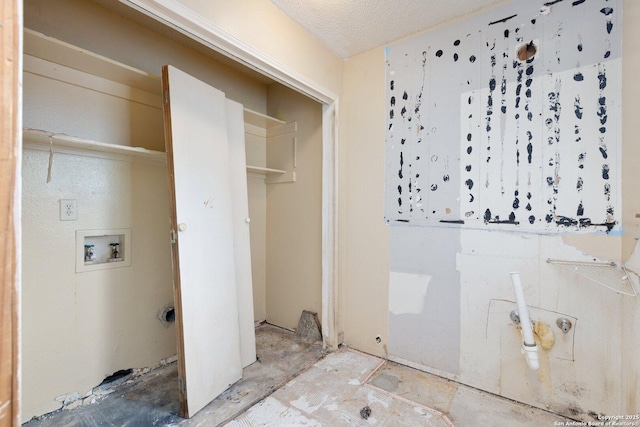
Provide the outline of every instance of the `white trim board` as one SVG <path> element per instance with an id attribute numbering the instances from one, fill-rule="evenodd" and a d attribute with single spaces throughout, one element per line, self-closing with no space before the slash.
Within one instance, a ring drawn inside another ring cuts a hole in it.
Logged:
<path id="1" fill-rule="evenodd" d="M 336 349 L 338 344 L 337 291 L 337 214 L 338 180 L 337 176 L 338 142 L 338 122 L 337 118 L 339 98 L 336 94 L 261 52 L 252 46 L 230 34 L 174 0 L 119 0 L 124 4 L 133 8 L 168 26 L 172 27 L 196 41 L 322 103 L 323 107 L 323 157 L 322 236 L 322 325 L 324 344 Z"/>

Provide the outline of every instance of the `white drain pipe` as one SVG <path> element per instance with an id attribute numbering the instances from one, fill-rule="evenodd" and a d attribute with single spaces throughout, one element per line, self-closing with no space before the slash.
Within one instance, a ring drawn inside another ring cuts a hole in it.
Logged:
<path id="1" fill-rule="evenodd" d="M 522 288 L 519 272 L 511 272 L 511 278 L 516 300 L 520 322 L 523 341 L 522 351 L 525 355 L 529 367 L 533 370 L 538 370 L 540 366 L 538 356 L 538 349 L 533 334 L 533 330 Z"/>

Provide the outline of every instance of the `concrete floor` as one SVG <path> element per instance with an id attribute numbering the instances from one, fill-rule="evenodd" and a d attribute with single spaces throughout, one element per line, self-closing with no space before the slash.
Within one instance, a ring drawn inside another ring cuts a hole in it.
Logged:
<path id="1" fill-rule="evenodd" d="M 25 423 L 24 427 L 77 426 L 205 426 L 226 425 L 230 427 L 269 426 L 353 426 L 357 425 L 455 427 L 550 426 L 567 419 L 544 411 L 523 405 L 410 368 L 345 348 L 327 355 L 319 345 L 310 345 L 299 340 L 290 332 L 265 324 L 256 330 L 257 349 L 260 360 L 244 370 L 242 379 L 188 421 L 178 416 L 177 367 L 175 363 L 154 370 L 136 379 L 114 387 L 112 392 L 93 404 L 86 404 L 70 410 L 60 410 Z"/>

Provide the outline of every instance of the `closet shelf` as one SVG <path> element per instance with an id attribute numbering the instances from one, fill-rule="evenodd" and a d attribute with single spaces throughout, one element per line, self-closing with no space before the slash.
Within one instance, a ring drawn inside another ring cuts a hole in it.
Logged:
<path id="1" fill-rule="evenodd" d="M 147 92 L 157 96 L 161 95 L 161 80 L 159 76 L 135 68 L 35 31 L 24 28 L 24 53 L 52 64 L 58 64 L 74 70 Z M 249 109 L 244 108 L 244 117 L 246 123 L 266 129 L 285 124 L 283 121 Z M 36 62 L 30 60 L 25 62 L 25 71 L 55 79 L 59 78 L 54 67 L 38 67 Z M 111 93 L 113 88 L 100 85 L 101 90 Z M 159 98 L 156 105 L 159 109 L 161 105 Z M 81 85 L 89 83 L 76 82 L 76 84 Z M 112 94 L 116 96 L 124 96 L 119 93 Z M 92 90 L 96 86 L 88 85 Z M 156 101 L 148 103 L 155 105 Z"/>
<path id="2" fill-rule="evenodd" d="M 246 168 L 247 172 L 265 175 L 281 174 L 285 174 L 287 172 L 283 170 L 254 166 L 247 165 Z"/>
<path id="3" fill-rule="evenodd" d="M 86 139 L 74 137 L 63 134 L 56 134 L 40 130 L 28 129 L 23 129 L 23 135 L 24 147 L 29 148 L 43 150 L 48 150 L 50 146 L 56 152 L 62 152 L 70 154 L 91 155 L 98 157 L 118 157 L 123 156 L 129 158 L 133 158 L 161 163 L 166 162 L 166 154 L 163 152 L 151 150 L 140 147 L 134 147 L 114 144 L 104 143 Z"/>
<path id="4" fill-rule="evenodd" d="M 50 145 L 54 152 L 60 152 L 70 154 L 86 155 L 103 158 L 120 158 L 124 157 L 161 163 L 166 163 L 166 156 L 165 152 L 150 150 L 140 147 L 135 147 L 104 143 L 86 139 L 74 137 L 63 134 L 56 134 L 46 131 L 31 129 L 23 129 L 23 142 L 24 147 L 48 152 Z M 252 173 L 264 175 L 285 175 L 286 171 L 277 169 L 247 165 L 246 169 L 248 173 Z"/>
<path id="5" fill-rule="evenodd" d="M 244 119 L 246 124 L 250 124 L 261 128 L 268 129 L 273 127 L 282 125 L 286 124 L 286 122 L 249 109 L 244 107 Z"/>

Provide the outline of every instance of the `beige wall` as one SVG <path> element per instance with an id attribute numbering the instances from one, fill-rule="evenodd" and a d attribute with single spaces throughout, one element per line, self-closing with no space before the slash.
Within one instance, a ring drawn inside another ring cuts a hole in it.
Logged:
<path id="1" fill-rule="evenodd" d="M 164 166 L 63 154 L 54 154 L 51 184 L 46 184 L 48 153 L 40 151 L 24 150 L 23 183 L 23 331 L 22 372 L 23 420 L 57 409 L 61 404 L 53 399 L 76 391 L 83 395 L 110 374 L 120 369 L 154 367 L 161 359 L 176 354 L 174 327 L 166 328 L 156 317 L 160 309 L 173 301 L 170 249 L 168 242 L 168 207 L 166 170 Z M 266 112 L 266 85 L 164 36 L 158 35 L 91 2 L 70 0 L 48 1 L 25 1 L 26 27 L 158 75 L 163 64 L 170 63 L 199 77 L 255 111 Z M 26 73 L 24 85 L 24 126 L 105 142 L 164 150 L 162 110 Z M 132 267 L 75 274 L 75 230 L 132 228 Z M 59 199 L 77 199 L 79 221 L 59 222 L 58 214 Z"/>
<path id="2" fill-rule="evenodd" d="M 186 47 L 178 41 L 181 37 L 170 37 L 162 36 L 90 1 L 80 0 L 24 0 L 24 27 L 31 29 L 157 76 L 161 75 L 161 67 L 169 63 L 224 92 L 227 98 L 241 103 L 247 108 L 264 113 L 266 109 L 266 85 L 249 77 L 247 74 L 221 64 L 202 54 Z"/>
<path id="3" fill-rule="evenodd" d="M 170 250 L 167 239 L 168 207 L 165 168 L 161 165 L 149 165 L 55 153 L 51 182 L 47 184 L 48 152 L 25 150 L 23 156 L 23 210 L 22 223 L 23 245 L 22 352 L 22 421 L 58 408 L 62 405 L 54 398 L 78 391 L 82 396 L 111 373 L 121 369 L 156 366 L 161 359 L 176 354 L 174 327 L 166 328 L 156 317 L 158 310 L 173 301 Z M 80 273 L 75 272 L 76 230 L 131 228 L 132 263 L 130 267 Z M 78 221 L 59 222 L 59 199 L 76 199 L 78 208 Z"/>
<path id="4" fill-rule="evenodd" d="M 349 345 L 364 351 L 385 357 L 388 338 L 389 229 L 384 223 L 385 137 L 385 78 L 383 62 L 384 49 L 380 47 L 352 58 L 345 62 L 344 89 L 341 107 L 341 115 L 339 171 L 339 245 L 340 315 L 345 342 Z M 381 335 L 382 342 L 377 345 L 375 337 Z"/>
<path id="5" fill-rule="evenodd" d="M 255 48 L 263 54 L 277 61 L 288 69 L 318 84 L 335 93 L 340 95 L 342 84 L 342 60 L 267 0 L 235 0 L 219 1 L 197 0 L 176 0 L 210 21 L 216 26 Z"/>
<path id="6" fill-rule="evenodd" d="M 321 202 L 322 180 L 322 112 L 320 104 L 281 85 L 275 84 L 268 87 L 268 114 L 289 122 L 297 122 L 297 154 L 296 182 L 267 184 L 266 302 L 267 322 L 290 329 L 296 328 L 302 310 L 311 310 L 321 316 L 321 286 L 322 236 L 321 223 L 322 207 Z M 283 142 L 267 146 L 267 163 L 270 167 L 290 169 L 293 165 L 293 148 L 291 142 Z"/>
<path id="7" fill-rule="evenodd" d="M 640 89 L 637 78 L 640 73 L 640 57 L 636 54 L 640 48 L 640 29 L 637 24 L 640 20 L 640 3 L 632 0 L 624 0 L 623 65 L 623 97 L 622 101 L 623 143 L 622 167 L 624 172 L 622 182 L 623 208 L 623 222 L 622 251 L 623 259 L 628 259 L 629 267 L 636 273 L 640 273 L 640 250 L 638 245 L 640 234 L 640 219 L 636 218 L 640 210 L 640 196 L 638 190 L 640 183 L 637 161 L 640 157 L 640 147 L 637 143 L 637 130 L 635 126 L 636 117 L 640 112 L 640 100 L 636 95 Z M 640 349 L 638 333 L 640 329 L 640 307 L 637 298 L 624 300 L 622 315 L 622 344 L 621 349 L 623 372 L 622 378 L 623 404 L 629 413 L 638 413 L 640 409 Z"/>

